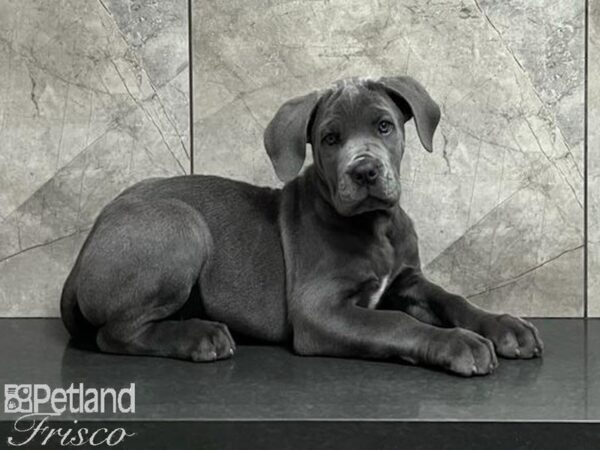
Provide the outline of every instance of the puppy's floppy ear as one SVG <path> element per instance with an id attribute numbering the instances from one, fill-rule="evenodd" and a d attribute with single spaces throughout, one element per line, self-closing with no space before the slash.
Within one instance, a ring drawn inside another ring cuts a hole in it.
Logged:
<path id="1" fill-rule="evenodd" d="M 290 180 L 298 174 L 305 160 L 306 145 L 310 140 L 309 124 L 314 113 L 320 96 L 316 91 L 307 95 L 291 99 L 282 105 L 268 125 L 264 133 L 264 145 L 279 179 L 285 182 Z"/>
<path id="2" fill-rule="evenodd" d="M 387 92 L 404 113 L 408 115 L 407 121 L 413 116 L 419 138 L 423 146 L 427 151 L 432 152 L 433 148 L 433 136 L 440 119 L 440 109 L 421 84 L 412 78 L 407 76 L 400 76 L 396 77 L 383 77 L 376 81 L 383 86 Z"/>

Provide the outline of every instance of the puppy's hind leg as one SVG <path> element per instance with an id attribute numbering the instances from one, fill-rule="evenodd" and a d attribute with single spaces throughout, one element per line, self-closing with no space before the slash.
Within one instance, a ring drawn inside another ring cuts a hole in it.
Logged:
<path id="1" fill-rule="evenodd" d="M 216 322 L 192 318 L 183 321 L 167 320 L 148 323 L 140 329 L 134 329 L 129 322 L 113 322 L 102 327 L 99 331 L 97 337 L 97 344 L 101 350 L 110 353 L 120 353 L 168 357 L 199 362 L 205 362 L 232 357 L 235 348 L 235 344 L 226 325 Z"/>
<path id="2" fill-rule="evenodd" d="M 178 201 L 130 202 L 99 217 L 99 223 L 81 259 L 79 301 L 83 314 L 98 327 L 96 342 L 101 351 L 113 353 L 159 356 L 198 361 L 210 361 L 231 357 L 235 348 L 235 344 L 225 324 L 195 318 L 180 321 L 168 319 L 184 305 L 210 256 L 210 232 L 199 212 Z"/>
<path id="3" fill-rule="evenodd" d="M 152 289 L 142 283 L 136 283 L 135 291 L 123 290 L 122 296 L 140 296 L 135 300 L 140 306 L 125 311 L 102 326 L 97 333 L 96 342 L 100 350 L 109 353 L 115 353 L 167 357 L 202 362 L 207 362 L 231 357 L 235 349 L 235 343 L 226 325 L 221 323 L 195 318 L 183 320 L 172 320 L 167 318 L 178 311 L 188 298 L 194 279 L 182 280 L 185 276 L 185 270 L 175 265 L 170 273 L 162 273 L 163 277 L 155 286 L 159 289 Z M 177 290 L 172 289 L 174 284 L 178 286 Z"/>

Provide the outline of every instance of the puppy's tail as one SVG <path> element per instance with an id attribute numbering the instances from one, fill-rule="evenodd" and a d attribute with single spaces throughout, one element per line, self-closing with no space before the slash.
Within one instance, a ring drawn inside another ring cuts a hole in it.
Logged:
<path id="1" fill-rule="evenodd" d="M 78 304 L 74 279 L 74 275 L 76 268 L 74 268 L 69 275 L 64 285 L 61 298 L 60 310 L 63 323 L 75 342 L 82 344 L 89 344 L 94 343 L 97 330 L 83 315 Z"/>

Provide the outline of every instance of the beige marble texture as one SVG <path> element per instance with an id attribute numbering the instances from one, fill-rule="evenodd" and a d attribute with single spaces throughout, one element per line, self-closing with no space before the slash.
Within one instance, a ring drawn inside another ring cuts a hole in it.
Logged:
<path id="1" fill-rule="evenodd" d="M 403 205 L 416 222 L 425 270 L 432 278 L 489 309 L 533 316 L 581 316 L 583 312 L 583 225 L 584 1 L 472 0 L 468 1 L 366 0 L 292 1 L 193 0 L 194 166 L 197 173 L 219 174 L 263 185 L 278 185 L 262 145 L 262 130 L 283 101 L 347 76 L 409 74 L 422 82 L 442 107 L 442 120 L 432 156 L 420 148 L 412 126 L 408 127 L 407 151 L 402 165 Z"/>
<path id="2" fill-rule="evenodd" d="M 187 4 L 185 0 L 150 1 L 100 0 L 5 0 L 0 3 L 0 316 L 57 316 L 62 284 L 86 233 L 100 208 L 125 187 L 145 177 L 179 174 L 189 172 L 189 121 Z"/>
<path id="3" fill-rule="evenodd" d="M 588 123 L 587 133 L 588 143 L 587 161 L 588 177 L 588 309 L 588 315 L 592 317 L 600 317 L 600 128 L 600 3 L 596 1 L 590 1 L 588 15 L 588 97 L 587 101 Z"/>

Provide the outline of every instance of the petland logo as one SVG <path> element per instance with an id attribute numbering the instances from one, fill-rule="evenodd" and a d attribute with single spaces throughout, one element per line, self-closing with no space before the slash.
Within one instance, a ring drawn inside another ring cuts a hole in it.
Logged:
<path id="1" fill-rule="evenodd" d="M 56 417 L 66 412 L 73 414 L 135 414 L 135 382 L 128 387 L 118 390 L 111 388 L 85 388 L 82 382 L 76 385 L 72 384 L 67 388 L 52 388 L 45 384 L 6 384 L 4 391 L 4 413 L 22 414 L 16 420 L 13 426 L 14 436 L 9 436 L 7 442 L 10 446 L 19 447 L 35 443 L 45 445 L 58 443 L 62 446 L 80 446 L 87 445 L 95 447 L 106 445 L 112 447 L 122 443 L 126 438 L 134 436 L 136 433 L 128 433 L 122 428 L 109 429 L 102 427 L 91 429 L 78 426 L 78 420 L 73 420 L 71 426 L 57 428 L 50 425 L 49 417 Z"/>

